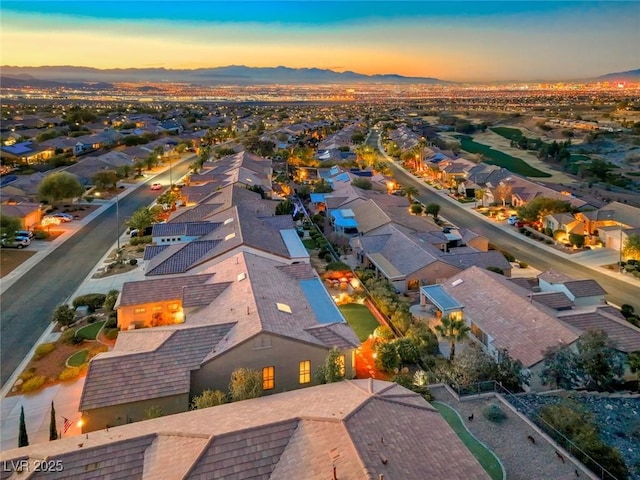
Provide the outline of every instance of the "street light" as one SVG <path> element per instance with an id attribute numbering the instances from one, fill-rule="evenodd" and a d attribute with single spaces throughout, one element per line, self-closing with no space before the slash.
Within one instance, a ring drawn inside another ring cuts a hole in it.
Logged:
<path id="1" fill-rule="evenodd" d="M 116 225 L 117 245 L 117 249 L 120 250 L 120 246 L 119 221 L 119 198 L 117 193 L 115 197 L 116 203 Z"/>

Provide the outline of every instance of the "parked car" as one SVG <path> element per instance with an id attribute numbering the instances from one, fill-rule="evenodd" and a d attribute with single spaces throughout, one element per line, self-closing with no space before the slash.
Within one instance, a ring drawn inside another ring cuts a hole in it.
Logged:
<path id="1" fill-rule="evenodd" d="M 21 249 L 26 247 L 30 245 L 31 240 L 25 237 L 15 237 L 12 242 L 7 240 L 9 239 L 3 238 L 1 241 L 1 246 L 4 248 L 14 248 Z"/>
<path id="2" fill-rule="evenodd" d="M 520 220 L 515 223 L 515 225 L 518 229 L 519 228 L 529 225 L 529 222 L 524 221 Z"/>
<path id="3" fill-rule="evenodd" d="M 144 229 L 141 236 L 147 236 L 152 234 L 152 230 L 153 228 L 154 227 L 150 226 Z M 130 231 L 130 238 L 137 237 L 139 232 L 138 229 L 134 229 Z"/>
<path id="4" fill-rule="evenodd" d="M 517 215 L 512 215 L 507 219 L 509 224 L 510 225 L 516 225 L 519 219 Z"/>
<path id="5" fill-rule="evenodd" d="M 15 236 L 18 237 L 26 237 L 30 239 L 33 239 L 34 235 L 34 232 L 30 230 L 19 230 L 15 232 Z"/>
<path id="6" fill-rule="evenodd" d="M 162 185 L 159 183 L 153 183 L 151 186 L 151 190 L 160 190 L 162 189 Z"/>

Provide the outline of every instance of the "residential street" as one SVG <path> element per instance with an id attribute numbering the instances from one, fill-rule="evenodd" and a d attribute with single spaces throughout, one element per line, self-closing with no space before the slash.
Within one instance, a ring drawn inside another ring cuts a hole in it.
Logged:
<path id="1" fill-rule="evenodd" d="M 467 210 L 458 202 L 450 201 L 446 191 L 435 191 L 426 186 L 424 182 L 404 170 L 393 162 L 389 162 L 394 175 L 401 184 L 411 184 L 417 187 L 420 193 L 416 198 L 424 204 L 435 202 L 441 206 L 440 215 L 458 227 L 471 229 L 477 233 L 488 238 L 492 244 L 511 253 L 520 260 L 526 262 L 541 271 L 552 269 L 558 270 L 578 279 L 590 278 L 595 280 L 608 292 L 607 300 L 617 305 L 628 303 L 639 308 L 640 288 L 636 285 L 620 280 L 591 268 L 583 266 L 583 260 L 567 260 L 561 253 L 555 253 L 552 248 L 544 249 L 535 241 L 528 242 L 524 239 L 506 232 L 498 225 L 489 222 Z M 374 148 L 378 148 L 378 134 L 374 129 L 366 142 Z M 596 255 L 596 250 L 591 252 Z"/>
<path id="2" fill-rule="evenodd" d="M 162 192 L 150 190 L 149 185 L 156 181 L 168 186 L 169 180 L 169 170 L 148 179 L 136 189 L 119 200 L 119 214 L 120 224 L 117 232 L 116 207 L 115 203 L 83 227 L 23 275 L 0 296 L 2 311 L 0 322 L 0 381 L 4 384 L 50 323 L 51 314 L 57 305 L 69 301 L 71 296 L 102 257 L 126 229 L 123 223 L 135 210 L 152 202 Z M 172 166 L 172 176 L 174 181 L 187 173 L 191 156 Z"/>

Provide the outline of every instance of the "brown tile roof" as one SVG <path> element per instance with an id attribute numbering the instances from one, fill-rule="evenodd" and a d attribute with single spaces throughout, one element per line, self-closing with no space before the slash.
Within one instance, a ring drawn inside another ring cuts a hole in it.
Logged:
<path id="1" fill-rule="evenodd" d="M 500 275 L 478 267 L 471 267 L 460 273 L 451 277 L 442 285 L 445 290 L 464 306 L 463 312 L 468 323 L 473 322 L 494 339 L 494 347 L 507 349 L 512 357 L 521 361 L 525 367 L 530 367 L 543 360 L 543 351 L 549 347 L 561 344 L 571 344 L 577 339 L 577 335 L 556 318 L 545 308 L 527 299 L 528 292 Z"/>
<path id="2" fill-rule="evenodd" d="M 121 332 L 114 350 L 100 354 L 91 360 L 80 402 L 79 410 L 85 410 L 186 393 L 190 392 L 190 371 L 199 367 L 202 360 L 234 326 L 231 322 L 226 324 L 197 326 L 184 325 L 169 327 L 161 327 Z M 139 349 L 139 342 L 144 342 L 146 336 L 157 336 L 165 334 L 166 338 L 152 351 L 128 350 L 132 345 Z M 120 341 L 122 337 L 128 338 L 124 342 Z"/>
<path id="3" fill-rule="evenodd" d="M 183 294 L 183 289 L 189 289 L 199 285 L 203 285 L 213 277 L 213 273 L 193 276 L 165 278 L 130 282 L 125 282 L 119 296 L 117 306 L 121 306 L 137 305 L 152 302 L 157 302 L 182 298 Z"/>
<path id="4" fill-rule="evenodd" d="M 509 278 L 509 282 L 510 281 L 515 284 L 524 289 L 533 291 L 533 290 L 538 288 L 538 278 L 529 278 L 517 277 L 515 278 Z"/>
<path id="5" fill-rule="evenodd" d="M 583 280 L 575 280 L 563 283 L 565 286 L 574 297 L 579 298 L 593 296 L 597 296 L 604 295 L 607 293 L 595 280 L 589 279 Z"/>
<path id="6" fill-rule="evenodd" d="M 354 347 L 354 333 L 350 326 L 343 324 L 330 324 L 328 325 L 321 325 L 307 328 L 306 331 L 319 340 L 322 344 L 332 348 L 334 347 L 342 350 L 345 349 L 349 349 Z M 357 346 L 357 340 L 355 340 Z"/>
<path id="7" fill-rule="evenodd" d="M 545 306 L 551 308 L 555 310 L 565 310 L 570 309 L 574 306 L 574 302 L 570 299 L 562 292 L 547 292 L 545 293 L 537 293 L 532 295 L 532 300 Z"/>
<path id="8" fill-rule="evenodd" d="M 150 261 L 145 273 L 146 276 L 175 274 L 184 273 L 194 266 L 207 260 L 213 257 L 212 253 L 223 240 L 218 239 L 210 240 L 199 239 L 190 242 L 170 245 L 167 249 L 162 250 L 155 256 L 149 259 Z"/>
<path id="9" fill-rule="evenodd" d="M 592 312 L 578 313 L 558 316 L 560 320 L 584 332 L 591 330 L 603 330 L 609 337 L 617 343 L 617 347 L 621 352 L 630 353 L 636 351 L 640 351 L 640 328 L 634 326 L 628 322 L 626 320 L 617 309 L 609 306 L 598 308 Z"/>
<path id="10" fill-rule="evenodd" d="M 368 379 L 338 382 L 159 418 L 90 433 L 87 437 L 73 437 L 2 452 L 0 459 L 6 462 L 23 457 L 56 459 L 73 458 L 73 478 L 118 478 L 113 469 L 118 467 L 129 478 L 162 478 L 167 480 L 201 478 L 245 478 L 325 480 L 332 477 L 334 464 L 338 479 L 363 480 L 380 477 L 407 480 L 443 479 L 450 480 L 489 479 L 487 474 L 436 410 L 417 394 L 391 383 Z M 93 477 L 87 477 L 88 468 L 95 468 Z"/>
<path id="11" fill-rule="evenodd" d="M 212 283 L 200 285 L 189 288 L 183 288 L 182 295 L 182 303 L 183 307 L 190 307 L 207 305 L 213 302 L 232 282 L 225 282 L 223 283 Z"/>

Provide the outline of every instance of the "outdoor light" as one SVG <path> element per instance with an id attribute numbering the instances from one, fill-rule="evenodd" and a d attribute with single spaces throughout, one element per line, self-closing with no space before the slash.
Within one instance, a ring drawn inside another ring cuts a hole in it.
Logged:
<path id="1" fill-rule="evenodd" d="M 78 428 L 82 428 L 82 427 L 84 424 L 83 420 L 81 418 L 79 421 L 78 419 L 77 426 Z"/>

